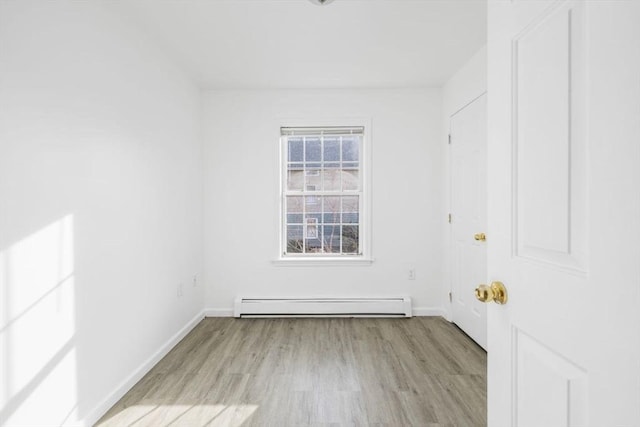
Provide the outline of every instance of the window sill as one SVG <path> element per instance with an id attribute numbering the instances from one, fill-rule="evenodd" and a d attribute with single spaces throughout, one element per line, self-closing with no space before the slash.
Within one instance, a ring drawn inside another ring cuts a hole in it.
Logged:
<path id="1" fill-rule="evenodd" d="M 347 266 L 369 266 L 373 264 L 374 260 L 370 258 L 360 258 L 324 257 L 311 258 L 295 257 L 290 258 L 281 258 L 272 260 L 272 264 L 276 266 L 295 267 L 324 267 Z"/>

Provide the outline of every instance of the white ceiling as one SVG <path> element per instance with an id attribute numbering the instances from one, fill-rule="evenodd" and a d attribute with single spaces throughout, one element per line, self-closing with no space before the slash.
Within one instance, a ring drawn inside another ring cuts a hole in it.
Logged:
<path id="1" fill-rule="evenodd" d="M 205 88 L 362 88 L 440 86 L 486 42 L 486 0 L 336 0 L 328 5 L 318 6 L 304 0 L 124 0 L 117 3 L 119 12 L 131 19 L 147 32 Z"/>

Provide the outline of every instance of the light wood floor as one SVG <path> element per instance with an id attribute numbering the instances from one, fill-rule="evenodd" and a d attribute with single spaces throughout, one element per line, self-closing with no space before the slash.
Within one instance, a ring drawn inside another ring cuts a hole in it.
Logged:
<path id="1" fill-rule="evenodd" d="M 97 426 L 278 426 L 486 426 L 486 353 L 451 323 L 436 317 L 415 317 L 408 319 L 252 319 L 206 318 L 137 384 L 98 422 Z"/>

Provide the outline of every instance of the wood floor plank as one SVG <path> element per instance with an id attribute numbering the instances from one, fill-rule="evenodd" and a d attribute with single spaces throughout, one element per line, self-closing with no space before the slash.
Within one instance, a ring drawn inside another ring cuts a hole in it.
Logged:
<path id="1" fill-rule="evenodd" d="M 261 426 L 388 426 L 453 427 L 486 425 L 486 353 L 456 327 L 443 319 L 434 317 L 418 317 L 409 319 L 253 319 L 206 318 L 189 334 L 111 409 L 96 425 L 101 427 L 124 426 Z"/>

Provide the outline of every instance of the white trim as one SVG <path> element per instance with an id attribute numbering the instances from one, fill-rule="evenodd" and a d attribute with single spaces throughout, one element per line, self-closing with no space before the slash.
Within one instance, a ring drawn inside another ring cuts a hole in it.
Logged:
<path id="1" fill-rule="evenodd" d="M 319 134 L 323 136 L 333 136 L 356 135 L 360 135 L 364 133 L 364 126 L 351 127 L 349 126 L 324 126 L 314 127 L 297 126 L 293 127 L 281 127 L 281 134 L 287 136 L 315 136 Z"/>
<path id="2" fill-rule="evenodd" d="M 283 117 L 277 120 L 279 135 L 278 141 L 279 165 L 278 172 L 279 204 L 276 253 L 278 258 L 272 262 L 276 265 L 290 265 L 288 262 L 284 264 L 282 257 L 285 252 L 286 232 L 284 207 L 285 199 L 286 168 L 282 166 L 287 164 L 281 129 L 286 128 L 327 128 L 340 127 L 363 128 L 364 132 L 361 143 L 359 164 L 361 188 L 357 191 L 348 190 L 337 193 L 330 192 L 331 196 L 351 192 L 360 196 L 359 220 L 360 254 L 354 255 L 360 258 L 359 262 L 336 260 L 333 256 L 315 258 L 309 265 L 318 265 L 322 264 L 335 265 L 344 265 L 371 264 L 373 260 L 372 236 L 373 224 L 372 204 L 373 194 L 372 190 L 373 162 L 373 136 L 374 132 L 371 117 L 338 117 L 334 118 L 324 117 L 317 118 Z M 291 265 L 302 266 L 297 260 Z M 319 191 L 313 195 L 321 195 Z"/>
<path id="3" fill-rule="evenodd" d="M 165 342 L 161 347 L 136 369 L 111 392 L 108 396 L 83 418 L 79 425 L 86 426 L 92 426 L 112 407 L 166 355 L 197 325 L 202 321 L 205 316 L 205 312 L 201 311 L 195 316 L 182 328 Z"/>
<path id="4" fill-rule="evenodd" d="M 445 309 L 441 307 L 413 307 L 412 310 L 412 315 L 415 317 L 442 317 L 448 321 L 451 321 L 450 317 Z M 230 308 L 206 308 L 204 311 L 204 317 L 233 317 L 234 313 L 234 308 L 232 307 Z M 274 298 L 268 296 L 265 298 Z"/>
<path id="5" fill-rule="evenodd" d="M 413 316 L 422 317 L 442 317 L 448 320 L 447 317 L 447 312 L 441 307 L 413 307 Z"/>
<path id="6" fill-rule="evenodd" d="M 298 257 L 292 256 L 285 258 L 276 259 L 271 261 L 272 265 L 282 267 L 311 267 L 362 266 L 369 266 L 373 264 L 374 260 L 370 258 L 365 258 L 355 255 L 346 255 L 342 257 L 316 256 Z"/>
<path id="7" fill-rule="evenodd" d="M 447 303 L 448 307 L 441 308 L 443 312 L 442 317 L 445 319 L 450 322 L 453 322 L 452 311 L 452 306 L 451 308 L 452 303 Z M 448 297 L 446 300 L 448 301 Z"/>
<path id="8" fill-rule="evenodd" d="M 382 297 L 286 297 L 276 297 L 238 296 L 234 303 L 234 317 L 238 318 L 243 317 L 352 317 L 412 317 L 412 312 L 411 298 L 406 296 Z"/>
<path id="9" fill-rule="evenodd" d="M 234 312 L 233 308 L 206 308 L 204 311 L 204 317 L 233 317 Z"/>

